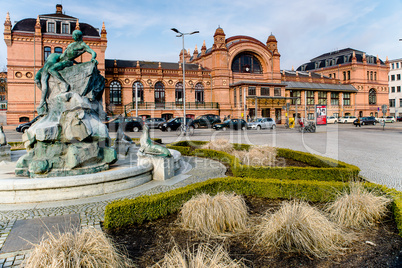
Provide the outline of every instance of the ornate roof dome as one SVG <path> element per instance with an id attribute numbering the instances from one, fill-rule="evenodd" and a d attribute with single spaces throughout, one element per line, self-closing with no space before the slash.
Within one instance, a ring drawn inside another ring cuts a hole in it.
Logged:
<path id="1" fill-rule="evenodd" d="M 225 34 L 222 28 L 220 27 L 218 27 L 215 32 L 214 37 L 218 35 L 225 35 Z"/>
<path id="2" fill-rule="evenodd" d="M 277 42 L 277 41 L 274 35 L 271 33 L 271 34 L 268 38 L 267 42 Z"/>

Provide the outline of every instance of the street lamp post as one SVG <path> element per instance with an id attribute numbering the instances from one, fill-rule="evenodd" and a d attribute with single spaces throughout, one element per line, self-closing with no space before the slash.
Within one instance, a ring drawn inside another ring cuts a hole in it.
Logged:
<path id="1" fill-rule="evenodd" d="M 186 126 L 186 98 L 185 81 L 185 63 L 184 48 L 185 50 L 184 41 L 184 36 L 187 35 L 191 35 L 197 33 L 199 33 L 199 31 L 195 31 L 190 33 L 183 33 L 178 30 L 175 28 L 171 28 L 171 30 L 177 33 L 176 37 L 182 37 L 182 41 L 183 47 L 182 51 L 183 55 L 183 119 L 184 126 Z"/>

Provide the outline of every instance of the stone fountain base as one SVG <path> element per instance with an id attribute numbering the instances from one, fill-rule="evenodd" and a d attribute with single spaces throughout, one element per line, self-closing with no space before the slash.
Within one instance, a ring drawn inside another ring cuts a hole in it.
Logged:
<path id="1" fill-rule="evenodd" d="M 78 199 L 100 196 L 127 190 L 132 189 L 153 180 L 154 167 L 151 162 L 147 161 L 137 164 L 137 154 L 138 148 L 133 145 L 130 149 L 129 154 L 126 158 L 118 162 L 109 170 L 92 174 L 79 175 L 75 176 L 38 178 L 33 179 L 20 177 L 15 176 L 14 171 L 16 162 L 0 162 L 0 204 L 16 204 L 59 201 Z M 175 155 L 176 162 L 175 169 L 180 168 L 181 154 L 173 149 L 171 154 Z"/>

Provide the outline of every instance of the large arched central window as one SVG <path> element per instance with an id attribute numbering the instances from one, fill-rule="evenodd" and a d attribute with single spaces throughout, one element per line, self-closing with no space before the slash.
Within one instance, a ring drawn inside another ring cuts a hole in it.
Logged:
<path id="1" fill-rule="evenodd" d="M 376 93 L 375 88 L 374 90 L 373 88 L 369 90 L 369 104 L 376 104 Z"/>
<path id="2" fill-rule="evenodd" d="M 155 105 L 158 106 L 163 106 L 165 102 L 165 90 L 164 86 L 162 82 L 157 82 L 155 85 Z"/>
<path id="3" fill-rule="evenodd" d="M 132 94 L 133 98 L 133 102 L 135 102 L 135 98 L 136 84 L 137 86 L 137 90 L 138 96 L 137 94 L 138 100 L 138 102 L 143 102 L 144 100 L 144 88 L 142 83 L 138 81 L 137 81 L 135 82 L 134 82 L 132 87 L 133 95 Z"/>
<path id="4" fill-rule="evenodd" d="M 258 74 L 262 73 L 262 69 L 260 61 L 251 53 L 248 52 L 244 52 L 239 54 L 233 60 L 231 69 L 233 72 L 240 73 L 258 73 Z"/>
<path id="5" fill-rule="evenodd" d="M 113 104 L 121 104 L 121 86 L 120 82 L 116 81 L 112 81 L 110 84 L 109 91 L 110 89 L 110 103 Z"/>

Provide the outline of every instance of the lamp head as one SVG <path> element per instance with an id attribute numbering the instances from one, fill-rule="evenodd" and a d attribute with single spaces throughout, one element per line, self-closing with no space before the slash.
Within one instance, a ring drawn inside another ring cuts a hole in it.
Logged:
<path id="1" fill-rule="evenodd" d="M 179 34 L 181 33 L 175 28 L 171 28 L 171 30 Z"/>

